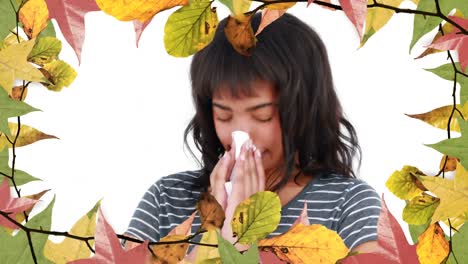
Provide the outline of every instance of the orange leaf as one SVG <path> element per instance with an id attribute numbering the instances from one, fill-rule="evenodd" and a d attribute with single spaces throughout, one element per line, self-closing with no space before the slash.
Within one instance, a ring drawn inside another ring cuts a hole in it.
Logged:
<path id="1" fill-rule="evenodd" d="M 199 200 L 197 204 L 197 209 L 200 215 L 201 220 L 201 224 L 200 229 L 205 230 L 211 230 L 221 228 L 223 224 L 225 219 L 225 215 L 224 211 L 221 206 L 213 196 L 207 192 L 201 193 L 201 195 Z"/>
<path id="2" fill-rule="evenodd" d="M 23 25 L 24 31 L 28 37 L 30 39 L 34 38 L 46 27 L 48 18 L 49 18 L 49 13 L 47 5 L 45 0 L 29 0 L 22 6 L 19 12 L 19 19 Z"/>
<path id="3" fill-rule="evenodd" d="M 428 227 L 426 231 L 419 236 L 419 242 L 417 246 L 417 250 L 418 258 L 421 264 L 438 264 L 442 262 L 447 256 L 449 252 L 449 242 L 445 238 L 444 232 L 437 222 Z"/>
<path id="4" fill-rule="evenodd" d="M 253 30 L 251 26 L 251 21 L 252 15 L 243 15 L 241 14 L 235 17 L 229 15 L 229 17 L 224 30 L 227 38 L 237 52 L 245 56 L 251 56 L 254 48 L 256 44 L 256 39 Z"/>

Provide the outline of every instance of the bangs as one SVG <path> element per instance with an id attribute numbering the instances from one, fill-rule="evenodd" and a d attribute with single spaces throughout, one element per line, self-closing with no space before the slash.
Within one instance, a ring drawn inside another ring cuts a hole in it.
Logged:
<path id="1" fill-rule="evenodd" d="M 262 39 L 262 33 L 257 36 L 258 41 L 252 56 L 244 56 L 235 51 L 227 39 L 223 30 L 217 30 L 213 41 L 202 50 L 195 54 L 193 58 L 190 72 L 193 96 L 201 100 L 212 99 L 214 94 L 220 93 L 229 95 L 235 98 L 250 97 L 255 95 L 255 87 L 252 87 L 252 83 L 259 80 L 271 82 L 276 87 L 281 87 L 281 84 L 287 83 L 285 69 L 291 68 L 285 59 L 278 55 L 278 52 L 271 52 L 277 44 L 272 39 Z M 261 15 L 256 14 L 252 19 L 252 25 L 254 33 L 260 22 Z M 225 24 L 223 20 L 217 27 L 224 28 Z"/>

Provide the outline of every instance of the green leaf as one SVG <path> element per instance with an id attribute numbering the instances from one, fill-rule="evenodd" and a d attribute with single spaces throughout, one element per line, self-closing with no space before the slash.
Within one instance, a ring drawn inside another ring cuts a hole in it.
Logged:
<path id="1" fill-rule="evenodd" d="M 42 67 L 50 74 L 50 79 L 51 84 L 44 84 L 48 89 L 56 92 L 61 91 L 63 87 L 67 87 L 73 82 L 77 75 L 76 71 L 67 63 L 61 60 L 56 60 L 46 64 Z"/>
<path id="2" fill-rule="evenodd" d="M 219 253 L 221 257 L 222 263 L 231 263 L 254 264 L 258 264 L 260 260 L 259 259 L 259 255 L 258 251 L 257 242 L 254 242 L 247 252 L 245 254 L 241 254 L 229 241 L 225 240 L 222 236 L 217 233 L 219 243 L 218 246 Z"/>
<path id="3" fill-rule="evenodd" d="M 433 30 L 442 22 L 442 18 L 435 16 L 414 15 L 414 19 L 413 36 L 410 46 L 410 51 L 411 51 L 415 43 L 423 36 Z M 458 9 L 463 15 L 468 15 L 468 6 L 465 1 L 455 0 L 446 0 L 442 1 L 439 1 L 441 11 L 444 15 L 448 15 L 453 9 Z M 430 12 L 435 14 L 437 11 L 436 6 L 434 0 L 420 0 L 418 5 L 417 10 Z"/>
<path id="4" fill-rule="evenodd" d="M 427 222 L 427 223 L 420 225 L 413 225 L 409 224 L 409 231 L 414 244 L 416 244 L 419 240 L 419 236 L 429 227 L 430 223 L 431 222 Z"/>
<path id="5" fill-rule="evenodd" d="M 191 55 L 202 49 L 212 41 L 216 28 L 218 25 L 218 17 L 215 9 L 211 7 L 211 1 L 203 0 L 199 0 L 195 1 L 191 1 L 190 4 L 179 9 L 170 15 L 166 23 L 164 31 L 164 42 L 166 50 L 170 55 L 177 57 L 186 57 Z"/>
<path id="6" fill-rule="evenodd" d="M 281 215 L 281 203 L 277 194 L 269 191 L 262 191 L 253 195 L 239 204 L 236 208 L 231 223 L 233 234 L 236 235 L 240 243 L 249 244 L 265 237 L 276 229 L 280 221 Z"/>
<path id="7" fill-rule="evenodd" d="M 447 139 L 434 144 L 424 144 L 442 153 L 450 156 L 454 156 L 460 159 L 460 163 L 461 163 L 463 167 L 468 168 L 468 121 L 464 121 L 462 118 L 457 118 L 459 123 L 462 135 L 460 137 L 456 138 Z"/>
<path id="8" fill-rule="evenodd" d="M 26 264 L 33 263 L 33 261 L 30 250 L 26 233 L 21 230 L 14 236 L 12 236 L 6 232 L 4 228 L 0 228 L 0 245 L 2 245 L 2 249 L 1 260 L 2 264 Z M 50 230 L 52 211 L 55 200 L 55 196 L 54 198 L 47 208 L 29 220 L 26 224 L 27 227 L 37 229 Z M 32 242 L 36 255 L 38 263 L 43 264 L 53 264 L 47 259 L 46 259 L 43 253 L 45 244 L 48 239 L 48 235 L 35 233 L 31 233 Z"/>
<path id="9" fill-rule="evenodd" d="M 415 167 L 406 165 L 399 171 L 395 171 L 389 178 L 386 183 L 387 188 L 394 194 L 401 199 L 408 200 L 421 194 L 424 191 L 417 185 L 418 181 L 416 175 L 423 175 L 425 174 Z"/>
<path id="10" fill-rule="evenodd" d="M 16 25 L 16 12 L 14 11 L 18 10 L 18 5 L 16 1 L 4 0 L 0 0 L 0 40 L 3 40 Z"/>
<path id="11" fill-rule="evenodd" d="M 56 37 L 56 32 L 53 24 L 51 20 L 49 20 L 45 29 L 41 31 L 39 35 L 38 34 L 38 38 L 49 37 Z"/>
<path id="12" fill-rule="evenodd" d="M 432 196 L 422 192 L 422 195 L 413 198 L 405 207 L 403 211 L 403 220 L 410 224 L 415 225 L 421 225 L 426 223 L 431 220 L 431 218 L 438 205 L 440 204 L 440 199 Z"/>
<path id="13" fill-rule="evenodd" d="M 0 86 L 0 132 L 5 133 L 11 140 L 12 136 L 8 124 L 8 117 L 20 116 L 24 115 L 33 111 L 39 111 L 39 110 L 23 102 L 19 101 L 12 100 L 8 95 L 6 91 Z M 4 147 L 0 144 L 0 150 Z"/>
<path id="14" fill-rule="evenodd" d="M 11 169 L 9 165 L 9 150 L 8 148 L 4 148 L 0 153 L 0 172 L 1 172 L 10 176 L 11 176 Z M 19 186 L 27 183 L 32 181 L 41 180 L 39 179 L 34 177 L 23 171 L 15 169 L 15 172 L 14 177 L 16 185 Z M 8 179 L 9 181 L 10 186 L 12 186 L 13 185 L 10 179 Z"/>
<path id="15" fill-rule="evenodd" d="M 252 1 L 248 0 L 218 0 L 227 7 L 228 7 L 232 14 L 237 15 L 247 12 L 250 8 Z"/>
<path id="16" fill-rule="evenodd" d="M 54 37 L 44 37 L 38 39 L 33 48 L 29 54 L 27 60 L 34 63 L 42 66 L 52 61 L 57 59 L 60 52 L 61 52 L 62 44 L 60 40 Z"/>
<path id="17" fill-rule="evenodd" d="M 454 71 L 452 63 L 448 63 L 432 69 L 426 69 L 426 70 L 431 72 L 446 80 L 453 81 L 455 76 L 454 75 Z M 465 76 L 460 74 L 457 74 L 457 83 L 459 83 L 460 87 L 460 105 L 465 105 L 466 102 L 468 102 L 468 77 Z M 461 71 L 461 68 L 459 63 L 458 62 L 454 64 L 458 70 Z"/>
<path id="18" fill-rule="evenodd" d="M 454 254 L 450 254 L 448 259 L 447 264 L 464 263 L 468 263 L 468 251 L 466 247 L 468 244 L 468 224 L 466 223 L 458 230 L 459 232 L 454 234 L 452 237 L 452 249 Z M 455 253 L 456 258 L 458 262 L 455 261 L 454 255 Z"/>

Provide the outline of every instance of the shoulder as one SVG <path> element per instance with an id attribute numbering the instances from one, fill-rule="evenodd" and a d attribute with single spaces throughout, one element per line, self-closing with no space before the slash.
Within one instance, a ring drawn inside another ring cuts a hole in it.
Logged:
<path id="1" fill-rule="evenodd" d="M 355 178 L 346 177 L 342 175 L 334 174 L 327 174 L 329 175 L 324 175 L 317 179 L 311 188 L 318 189 L 335 193 L 340 194 L 344 196 L 348 199 L 353 199 L 353 196 L 357 196 L 362 197 L 364 196 L 379 197 L 377 193 L 374 188 L 365 181 L 361 179 Z"/>
<path id="2" fill-rule="evenodd" d="M 201 175 L 201 170 L 191 170 L 179 172 L 165 176 L 156 181 L 150 188 L 154 193 L 158 193 L 161 195 L 165 193 L 171 194 L 179 196 L 189 193 L 198 193 L 202 190 L 202 186 L 199 185 L 199 179 Z"/>

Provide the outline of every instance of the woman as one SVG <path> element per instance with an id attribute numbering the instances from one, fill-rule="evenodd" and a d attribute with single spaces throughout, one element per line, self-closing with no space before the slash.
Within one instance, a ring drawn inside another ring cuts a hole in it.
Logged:
<path id="1" fill-rule="evenodd" d="M 196 147 L 201 153 L 201 170 L 183 172 L 164 177 L 149 188 L 136 210 L 126 233 L 143 240 L 157 241 L 193 213 L 200 193 L 209 190 L 226 210 L 226 220 L 222 232 L 225 238 L 232 238 L 229 222 L 236 205 L 257 191 L 270 190 L 278 193 L 282 206 L 282 217 L 278 229 L 269 236 L 285 233 L 299 215 L 305 202 L 307 203 L 309 223 L 321 224 L 337 232 L 351 250 L 368 251 L 375 247 L 377 238 L 377 224 L 380 211 L 380 200 L 375 190 L 366 183 L 355 178 L 352 166 L 353 156 L 361 153 L 354 128 L 345 117 L 333 86 L 332 76 L 325 47 L 318 35 L 307 25 L 292 15 L 286 13 L 263 30 L 257 37 L 258 41 L 251 57 L 238 54 L 225 37 L 224 28 L 227 18 L 220 22 L 213 41 L 193 57 L 190 72 L 193 99 L 196 113 L 185 131 L 185 143 L 188 148 L 187 137 L 192 134 Z M 244 144 L 239 159 L 235 160 L 231 132 L 241 129 L 250 135 L 251 141 Z M 223 185 L 234 169 L 232 193 L 228 198 Z M 252 18 L 252 26 L 255 33 L 262 17 L 258 14 Z M 200 221 L 197 216 L 192 227 L 192 233 L 199 227 Z"/>

